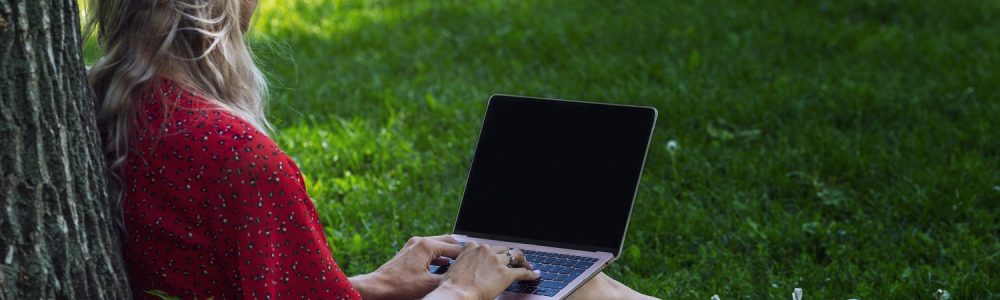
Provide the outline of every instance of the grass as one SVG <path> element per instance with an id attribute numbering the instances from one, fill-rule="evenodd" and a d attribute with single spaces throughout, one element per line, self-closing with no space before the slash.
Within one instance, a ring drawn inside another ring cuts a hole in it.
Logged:
<path id="1" fill-rule="evenodd" d="M 303 0 L 261 2 L 251 41 L 274 84 L 271 117 L 279 125 L 278 142 L 301 166 L 339 264 L 349 274 L 367 273 L 389 258 L 411 235 L 438 235 L 451 230 L 487 97 L 495 92 L 656 106 L 661 112 L 622 257 L 605 272 L 639 291 L 667 299 L 734 299 L 787 298 L 794 287 L 802 287 L 809 299 L 932 299 L 936 289 L 946 289 L 957 299 L 1000 299 L 1000 110 L 1000 37 L 1000 1 L 497 1 L 405 1 Z"/>

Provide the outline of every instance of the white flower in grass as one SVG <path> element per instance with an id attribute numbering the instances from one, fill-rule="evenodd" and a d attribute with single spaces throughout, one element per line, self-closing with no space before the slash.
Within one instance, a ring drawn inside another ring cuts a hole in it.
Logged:
<path id="1" fill-rule="evenodd" d="M 800 288 L 795 288 L 793 291 L 792 295 L 792 299 L 795 300 L 802 300 L 803 298 L 803 290 Z"/>
<path id="2" fill-rule="evenodd" d="M 666 143 L 665 147 L 668 152 L 671 162 L 671 167 L 672 175 L 674 179 L 678 179 L 679 175 L 677 167 L 676 157 L 677 155 L 677 151 L 679 148 L 678 143 L 674 140 L 670 140 Z"/>
<path id="3" fill-rule="evenodd" d="M 711 300 L 721 300 L 719 296 L 717 295 L 713 295 L 711 298 Z"/>
<path id="4" fill-rule="evenodd" d="M 942 289 L 938 289 L 935 294 L 936 294 L 936 299 L 939 300 L 949 300 L 952 298 L 951 297 L 950 293 L 946 290 Z"/>

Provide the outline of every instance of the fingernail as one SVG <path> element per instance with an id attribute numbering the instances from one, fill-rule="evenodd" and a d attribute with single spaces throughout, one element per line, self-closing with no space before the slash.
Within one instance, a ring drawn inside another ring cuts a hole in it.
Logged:
<path id="1" fill-rule="evenodd" d="M 540 270 L 534 270 L 532 271 L 536 274 L 539 274 L 540 276 Z"/>

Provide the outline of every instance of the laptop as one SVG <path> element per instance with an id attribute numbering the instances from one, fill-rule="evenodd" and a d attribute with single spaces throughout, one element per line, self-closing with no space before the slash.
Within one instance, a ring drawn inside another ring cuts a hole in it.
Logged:
<path id="1" fill-rule="evenodd" d="M 461 242 L 469 241 L 521 249 L 534 268 L 541 271 L 541 279 L 537 281 L 512 283 L 498 299 L 564 299 L 620 255 L 657 114 L 655 108 L 503 95 L 495 95 L 490 98 L 472 163 L 453 234 Z"/>

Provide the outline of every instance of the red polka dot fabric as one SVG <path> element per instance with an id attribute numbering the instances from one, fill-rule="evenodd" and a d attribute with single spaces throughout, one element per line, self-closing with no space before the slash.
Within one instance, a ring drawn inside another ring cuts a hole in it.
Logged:
<path id="1" fill-rule="evenodd" d="M 274 142 L 247 122 L 169 80 L 156 80 L 141 98 L 135 128 L 130 135 L 129 150 L 123 170 L 125 236 L 121 238 L 132 291 L 138 299 L 158 299 L 144 291 L 156 289 L 186 299 L 361 299 L 332 257 L 315 207 L 306 193 L 303 177 L 295 164 Z"/>

